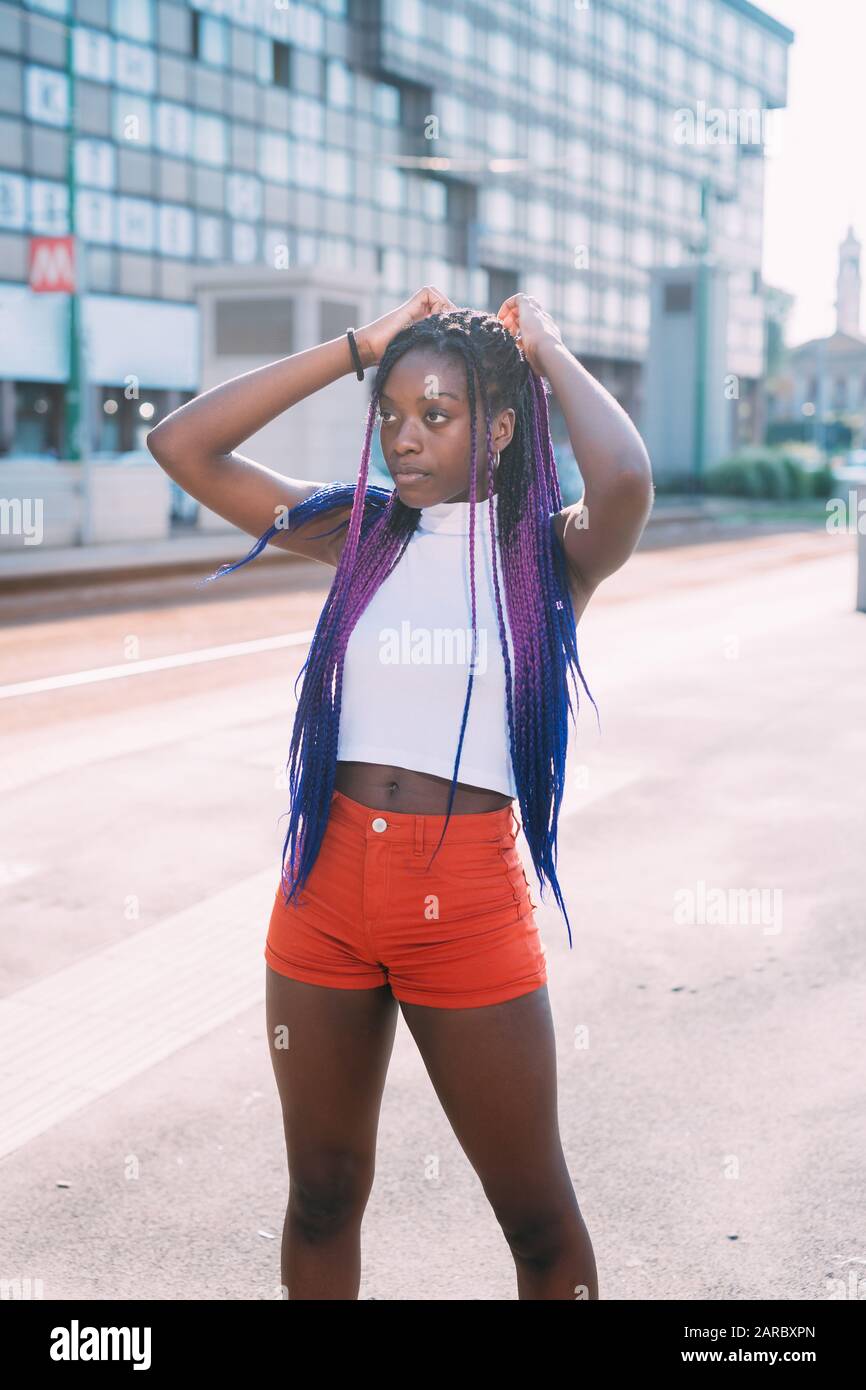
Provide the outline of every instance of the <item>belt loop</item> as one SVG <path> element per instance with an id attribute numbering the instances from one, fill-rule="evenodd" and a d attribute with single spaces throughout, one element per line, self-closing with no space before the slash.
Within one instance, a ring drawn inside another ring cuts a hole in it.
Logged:
<path id="1" fill-rule="evenodd" d="M 522 824 L 514 811 L 512 805 L 511 809 L 512 821 L 517 825 L 517 830 L 515 834 L 522 831 Z"/>
<path id="2" fill-rule="evenodd" d="M 422 815 L 416 814 L 414 819 L 415 823 L 415 833 L 414 837 L 415 843 L 415 853 L 419 854 L 424 852 L 424 819 Z"/>

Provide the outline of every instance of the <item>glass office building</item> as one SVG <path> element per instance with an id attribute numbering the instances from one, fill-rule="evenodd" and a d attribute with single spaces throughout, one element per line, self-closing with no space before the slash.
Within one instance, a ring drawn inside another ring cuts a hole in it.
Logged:
<path id="1" fill-rule="evenodd" d="M 761 377 L 764 360 L 763 292 L 760 280 L 764 160 L 761 142 L 682 137 L 684 111 L 766 112 L 785 103 L 789 30 L 742 0 L 360 0 L 33 0 L 0 8 L 0 454 L 63 455 L 68 301 L 65 295 L 35 294 L 29 284 L 30 238 L 68 233 L 73 199 L 76 232 L 85 242 L 95 449 L 120 450 L 140 446 L 145 427 L 198 390 L 195 299 L 190 274 L 200 265 L 326 265 L 375 287 L 379 313 L 431 281 L 456 301 L 494 310 L 518 288 L 534 294 L 559 322 L 568 345 L 640 421 L 641 366 L 648 348 L 650 266 L 682 264 L 693 256 L 703 233 L 701 185 L 708 191 L 714 253 L 730 268 L 729 369 L 746 382 Z M 136 331 L 153 336 L 153 371 L 136 399 L 125 394 L 125 344 Z M 307 345 L 286 340 L 286 354 Z"/>

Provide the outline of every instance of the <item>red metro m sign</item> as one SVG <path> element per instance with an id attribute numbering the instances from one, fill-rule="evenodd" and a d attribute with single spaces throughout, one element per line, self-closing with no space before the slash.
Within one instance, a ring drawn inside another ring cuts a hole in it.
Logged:
<path id="1" fill-rule="evenodd" d="M 73 293 L 75 289 L 75 275 L 74 236 L 34 236 L 29 239 L 29 287 L 34 292 L 58 292 Z"/>

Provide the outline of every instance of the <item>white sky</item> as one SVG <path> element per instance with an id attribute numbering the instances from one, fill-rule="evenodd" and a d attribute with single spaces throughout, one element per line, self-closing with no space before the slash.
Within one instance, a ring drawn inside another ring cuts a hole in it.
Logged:
<path id="1" fill-rule="evenodd" d="M 787 339 L 790 346 L 835 329 L 835 282 L 839 247 L 850 223 L 863 246 L 860 271 L 866 279 L 866 125 L 864 102 L 866 87 L 866 3 L 862 0 L 767 0 L 758 7 L 794 31 L 795 39 L 789 50 L 787 109 L 773 117 L 778 149 L 767 154 L 763 276 L 766 281 L 797 296 L 789 317 Z"/>

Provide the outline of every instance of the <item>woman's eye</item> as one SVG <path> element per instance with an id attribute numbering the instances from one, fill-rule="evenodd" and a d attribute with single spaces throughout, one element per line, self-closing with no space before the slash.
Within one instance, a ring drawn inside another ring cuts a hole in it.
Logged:
<path id="1" fill-rule="evenodd" d="M 383 407 L 377 408 L 375 417 L 378 422 L 385 423 L 388 416 L 389 418 L 392 413 Z M 437 416 L 444 420 L 448 419 L 447 415 L 439 409 L 434 408 L 426 412 L 426 418 L 433 416 Z"/>

